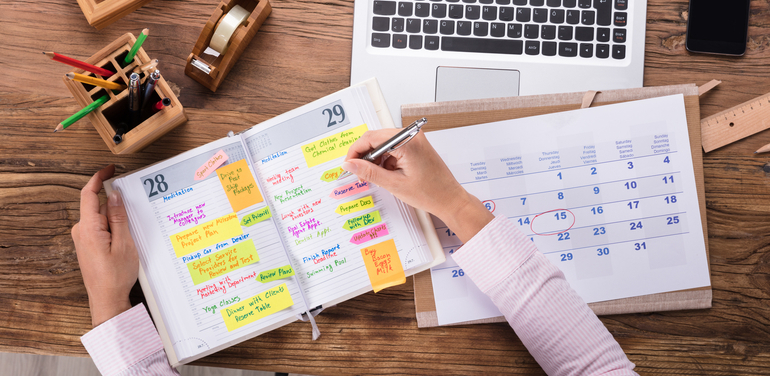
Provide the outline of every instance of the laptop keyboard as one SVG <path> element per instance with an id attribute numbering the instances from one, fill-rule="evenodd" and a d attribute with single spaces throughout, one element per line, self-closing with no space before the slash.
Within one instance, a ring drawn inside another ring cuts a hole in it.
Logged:
<path id="1" fill-rule="evenodd" d="M 628 0 L 426 0 L 404 1 L 374 0 L 371 24 L 372 32 L 371 43 L 372 47 L 420 50 L 436 50 L 481 53 L 574 57 L 622 60 L 626 58 Z"/>

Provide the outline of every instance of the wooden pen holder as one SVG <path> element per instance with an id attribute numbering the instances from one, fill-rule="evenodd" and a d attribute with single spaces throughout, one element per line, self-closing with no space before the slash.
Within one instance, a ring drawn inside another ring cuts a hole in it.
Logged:
<path id="1" fill-rule="evenodd" d="M 99 30 L 118 20 L 149 2 L 151 0 L 77 0 L 89 24 Z"/>
<path id="2" fill-rule="evenodd" d="M 118 92 L 68 79 L 63 78 L 65 84 L 81 107 L 85 107 L 104 95 L 108 95 L 110 99 L 87 116 L 107 145 L 114 154 L 124 154 L 137 152 L 187 120 L 181 104 L 161 75 L 147 104 L 142 110 L 138 119 L 134 119 L 136 125 L 122 136 L 122 141 L 116 143 L 113 138 L 119 130 L 129 128 L 128 122 L 131 118 L 128 100 L 128 88 Z M 141 47 L 130 64 L 122 66 L 123 61 L 136 40 L 133 34 L 128 32 L 89 58 L 85 62 L 116 72 L 111 77 L 104 77 L 75 68 L 72 72 L 84 74 L 127 85 L 132 72 L 139 73 L 143 84 L 150 72 L 142 72 L 139 68 L 151 60 Z M 171 104 L 155 112 L 152 106 L 163 98 L 170 98 Z"/>
<path id="3" fill-rule="evenodd" d="M 269 0 L 222 0 L 217 7 L 205 25 L 191 53 L 188 57 L 185 69 L 186 74 L 212 91 L 216 91 L 254 36 L 262 24 L 271 12 L 271 6 Z M 205 56 L 204 52 L 209 45 L 218 25 L 221 20 L 235 5 L 239 5 L 250 13 L 247 19 L 236 28 L 230 39 L 226 52 L 214 58 Z"/>

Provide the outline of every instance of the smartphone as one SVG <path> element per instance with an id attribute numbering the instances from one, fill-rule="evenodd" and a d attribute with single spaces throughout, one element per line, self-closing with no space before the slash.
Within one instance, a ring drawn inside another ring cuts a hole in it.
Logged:
<path id="1" fill-rule="evenodd" d="M 750 0 L 732 0 L 728 1 L 708 0 L 690 0 L 688 18 L 686 38 L 686 47 L 688 51 L 739 56 L 744 54 L 746 49 Z"/>

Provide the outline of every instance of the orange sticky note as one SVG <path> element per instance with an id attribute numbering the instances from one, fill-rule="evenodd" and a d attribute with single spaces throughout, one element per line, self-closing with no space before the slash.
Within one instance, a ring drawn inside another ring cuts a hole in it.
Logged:
<path id="1" fill-rule="evenodd" d="M 253 177 L 245 159 L 227 165 L 216 170 L 220 182 L 226 193 L 233 210 L 237 212 L 243 209 L 263 201 L 263 198 Z"/>
<path id="2" fill-rule="evenodd" d="M 385 288 L 405 283 L 405 275 L 393 238 L 386 241 L 372 245 L 362 249 L 361 252 L 371 284 L 375 293 Z"/>

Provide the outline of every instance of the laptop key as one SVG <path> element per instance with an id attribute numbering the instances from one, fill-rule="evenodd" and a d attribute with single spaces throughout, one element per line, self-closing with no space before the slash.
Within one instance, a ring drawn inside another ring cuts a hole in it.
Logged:
<path id="1" fill-rule="evenodd" d="M 521 22 L 529 22 L 531 18 L 531 9 L 529 8 L 523 8 L 519 7 L 518 9 L 517 7 L 516 17 L 516 21 Z"/>
<path id="2" fill-rule="evenodd" d="M 597 28 L 596 33 L 596 40 L 600 42 L 609 42 L 610 38 L 610 29 L 608 28 Z"/>
<path id="3" fill-rule="evenodd" d="M 396 15 L 396 1 L 383 1 L 375 0 L 373 7 L 373 13 L 379 15 Z"/>
<path id="4" fill-rule="evenodd" d="M 591 8 L 591 0 L 578 0 L 578 7 L 581 8 L 588 9 L 586 8 Z"/>
<path id="5" fill-rule="evenodd" d="M 512 0 L 513 4 L 516 5 L 527 5 L 528 3 L 528 1 L 526 0 Z"/>
<path id="6" fill-rule="evenodd" d="M 573 27 L 571 26 L 559 26 L 558 29 L 558 39 L 560 40 L 567 41 L 572 40 L 573 36 Z"/>
<path id="7" fill-rule="evenodd" d="M 391 24 L 391 31 L 393 32 L 400 33 L 404 31 L 404 27 L 405 23 L 403 18 L 397 18 L 397 17 L 392 19 Z"/>
<path id="8" fill-rule="evenodd" d="M 609 57 L 610 51 L 610 46 L 607 44 L 597 44 L 596 47 L 596 57 L 604 59 Z"/>
<path id="9" fill-rule="evenodd" d="M 552 40 L 556 38 L 556 26 L 554 25 L 542 25 L 541 30 L 541 38 L 547 40 Z"/>
<path id="10" fill-rule="evenodd" d="M 614 29 L 613 34 L 613 42 L 616 43 L 624 43 L 626 39 L 626 29 Z"/>
<path id="11" fill-rule="evenodd" d="M 591 27 L 580 27 L 580 26 L 575 28 L 575 39 L 579 41 L 592 41 L 593 39 L 593 35 L 594 29 Z"/>
<path id="12" fill-rule="evenodd" d="M 480 3 L 485 4 L 493 4 L 494 2 L 494 0 L 479 0 Z"/>
<path id="13" fill-rule="evenodd" d="M 546 5 L 549 7 L 560 7 L 561 5 L 561 0 L 546 0 Z"/>
<path id="14" fill-rule="evenodd" d="M 398 7 L 398 15 L 404 17 L 408 17 L 412 16 L 413 8 L 413 4 L 410 2 L 399 2 Z"/>
<path id="15" fill-rule="evenodd" d="M 572 8 L 576 7 L 577 1 L 578 0 L 563 0 L 562 5 L 566 8 Z"/>
<path id="16" fill-rule="evenodd" d="M 578 52 L 578 47 L 577 43 L 567 42 L 560 42 L 559 45 L 559 55 L 565 57 L 573 57 L 577 56 Z"/>
<path id="17" fill-rule="evenodd" d="M 390 34 L 382 33 L 372 33 L 372 46 L 375 47 L 379 47 L 383 48 L 391 46 L 390 45 Z"/>
<path id="18" fill-rule="evenodd" d="M 614 24 L 615 26 L 624 27 L 627 25 L 627 13 L 623 12 L 616 12 L 615 15 L 614 20 Z"/>
<path id="19" fill-rule="evenodd" d="M 461 0 L 465 3 L 474 3 L 477 1 L 475 0 Z"/>
<path id="20" fill-rule="evenodd" d="M 471 22 L 467 21 L 458 21 L 457 24 L 457 34 L 466 36 L 471 34 L 472 28 Z"/>
<path id="21" fill-rule="evenodd" d="M 584 25 L 593 25 L 595 21 L 595 12 L 593 11 L 582 11 L 581 14 L 582 15 L 581 22 Z"/>
<path id="22" fill-rule="evenodd" d="M 488 23 L 486 22 L 474 22 L 474 35 L 479 37 L 483 37 L 488 35 Z"/>
<path id="23" fill-rule="evenodd" d="M 510 38 L 521 38 L 523 33 L 523 28 L 521 24 L 518 24 L 510 23 L 508 24 L 507 25 L 507 36 Z"/>
<path id="24" fill-rule="evenodd" d="M 372 29 L 375 31 L 388 31 L 389 29 L 390 19 L 387 17 L 373 17 L 372 22 Z"/>
<path id="25" fill-rule="evenodd" d="M 529 2 L 531 6 L 543 6 L 544 4 L 544 0 L 530 0 L 530 2 Z"/>
<path id="26" fill-rule="evenodd" d="M 628 6 L 627 0 L 615 0 L 615 9 L 618 10 L 627 10 L 627 6 Z"/>
<path id="27" fill-rule="evenodd" d="M 464 5 L 456 4 L 451 4 L 449 7 L 449 18 L 458 19 L 463 17 L 463 11 Z"/>
<path id="28" fill-rule="evenodd" d="M 480 18 L 480 6 L 472 5 L 467 5 L 469 6 L 465 6 L 465 18 L 472 20 L 476 20 Z"/>
<path id="29" fill-rule="evenodd" d="M 489 21 L 493 21 L 497 19 L 497 7 L 493 6 L 484 6 L 482 9 L 482 19 Z"/>
<path id="30" fill-rule="evenodd" d="M 450 35 L 454 34 L 454 29 L 455 21 L 449 20 L 443 20 L 441 21 L 440 22 L 440 33 L 444 35 Z"/>
<path id="31" fill-rule="evenodd" d="M 415 16 L 420 17 L 428 17 L 430 13 L 430 4 L 426 3 L 416 3 L 415 6 Z"/>
<path id="32" fill-rule="evenodd" d="M 495 0 L 496 4 L 501 5 L 509 5 L 511 2 L 511 0 Z"/>
<path id="33" fill-rule="evenodd" d="M 540 43 L 537 41 L 526 41 L 525 46 L 525 53 L 528 55 L 538 55 L 540 52 Z"/>
<path id="34" fill-rule="evenodd" d="M 567 10 L 566 15 L 566 22 L 573 25 L 581 23 L 580 22 L 580 11 L 578 10 Z"/>
<path id="35" fill-rule="evenodd" d="M 542 23 L 547 22 L 548 18 L 548 9 L 544 8 L 535 8 L 533 11 L 533 21 L 538 23 Z"/>
<path id="36" fill-rule="evenodd" d="M 412 18 L 406 20 L 406 31 L 409 33 L 419 33 L 421 29 L 421 20 Z"/>
<path id="37" fill-rule="evenodd" d="M 432 17 L 435 18 L 442 18 L 446 17 L 447 11 L 447 5 L 445 4 L 433 4 L 431 8 L 432 8 Z"/>
<path id="38" fill-rule="evenodd" d="M 596 24 L 603 26 L 610 26 L 612 19 L 612 7 L 611 0 L 593 0 L 593 8 L 596 9 L 597 15 Z"/>
<path id="39" fill-rule="evenodd" d="M 555 56 L 557 52 L 557 43 L 555 42 L 544 41 L 542 44 L 541 51 L 543 55 L 548 56 Z"/>
<path id="40" fill-rule="evenodd" d="M 410 35 L 409 38 L 409 48 L 412 49 L 417 50 L 422 48 L 422 35 Z"/>
<path id="41" fill-rule="evenodd" d="M 438 50 L 439 48 L 439 37 L 437 36 L 425 36 L 425 48 L 428 50 Z"/>
<path id="42" fill-rule="evenodd" d="M 625 58 L 626 49 L 626 45 L 613 45 L 612 48 L 612 58 L 620 60 Z"/>
<path id="43" fill-rule="evenodd" d="M 407 44 L 407 35 L 401 34 L 394 34 L 393 37 L 393 47 L 401 49 L 406 48 Z"/>
<path id="44" fill-rule="evenodd" d="M 528 39 L 535 39 L 539 37 L 539 27 L 538 25 L 530 24 L 526 24 L 524 30 L 524 37 Z"/>
<path id="45" fill-rule="evenodd" d="M 514 17 L 514 8 L 512 7 L 500 7 L 499 14 L 499 19 L 502 21 L 512 21 Z"/>
<path id="46" fill-rule="evenodd" d="M 581 43 L 580 46 L 580 56 L 584 58 L 589 58 L 593 56 L 593 44 L 587 43 Z"/>
<path id="47" fill-rule="evenodd" d="M 552 9 L 554 10 L 550 10 L 550 23 L 555 24 L 560 24 L 564 23 L 565 19 L 565 11 L 561 9 Z"/>
<path id="48" fill-rule="evenodd" d="M 445 51 L 470 52 L 487 53 L 512 54 L 521 55 L 523 51 L 523 42 L 520 40 L 496 39 L 482 39 L 474 38 L 452 37 L 442 37 L 441 45 L 441 49 Z"/>
<path id="49" fill-rule="evenodd" d="M 501 23 L 493 22 L 490 27 L 490 35 L 494 37 L 501 37 L 505 36 L 506 30 L 505 24 Z"/>
<path id="50" fill-rule="evenodd" d="M 438 31 L 438 21 L 436 20 L 431 19 L 427 19 L 422 21 L 423 27 L 423 32 L 427 34 L 436 34 Z"/>

